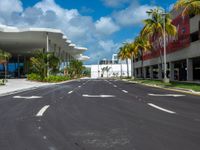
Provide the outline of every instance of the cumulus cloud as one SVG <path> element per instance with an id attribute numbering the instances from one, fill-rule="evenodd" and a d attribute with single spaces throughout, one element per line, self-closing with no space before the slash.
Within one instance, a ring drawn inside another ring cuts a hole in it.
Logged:
<path id="1" fill-rule="evenodd" d="M 106 35 L 109 35 L 119 30 L 119 26 L 116 25 L 110 17 L 101 17 L 99 21 L 98 19 L 95 24 L 96 29 L 98 33 Z"/>
<path id="2" fill-rule="evenodd" d="M 132 0 L 102 0 L 105 6 L 112 7 L 114 8 L 123 6 L 125 4 L 130 2 Z"/>
<path id="3" fill-rule="evenodd" d="M 133 2 L 130 6 L 124 9 L 117 12 L 113 13 L 113 17 L 115 18 L 116 22 L 123 26 L 128 26 L 141 24 L 143 22 L 141 21 L 145 19 L 149 16 L 146 13 L 147 10 L 155 8 L 154 6 L 145 5 L 141 5 L 134 3 Z"/>
<path id="4" fill-rule="evenodd" d="M 116 43 L 112 40 L 101 40 L 96 44 L 96 48 L 95 46 L 96 50 L 95 53 L 93 53 L 89 54 L 90 58 L 92 58 L 92 63 L 97 63 L 98 59 L 102 59 L 104 58 L 111 59 L 112 54 L 117 52 L 121 44 L 120 43 Z"/>
<path id="5" fill-rule="evenodd" d="M 56 3 L 55 0 L 42 0 L 38 2 L 34 5 L 27 8 L 23 8 L 22 1 L 18 0 L 7 0 L 3 1 L 0 1 L 0 24 L 11 25 L 9 26 L 28 27 L 41 27 L 54 28 L 62 30 L 76 45 L 81 46 L 85 46 L 90 50 L 86 53 L 92 58 L 90 62 L 94 62 L 98 59 L 95 54 L 98 54 L 102 56 L 105 55 L 107 56 L 112 54 L 112 50 L 115 50 L 115 43 L 110 41 L 104 41 L 101 39 L 108 39 L 110 35 L 119 30 L 119 28 L 113 20 L 112 18 L 108 17 L 103 17 L 96 21 L 95 22 L 91 16 L 85 16 L 81 15 L 77 9 L 67 9 L 63 8 Z"/>
<path id="6" fill-rule="evenodd" d="M 21 1 L 19 0 L 1 0 L 0 3 L 0 12 L 1 18 L 0 16 L 0 21 L 5 24 L 9 22 L 11 17 L 13 13 L 19 13 L 23 11 L 23 7 Z"/>
<path id="7" fill-rule="evenodd" d="M 0 3 L 0 12 L 6 14 L 11 14 L 13 12 L 21 12 L 23 9 L 22 4 L 20 0 L 1 0 Z"/>

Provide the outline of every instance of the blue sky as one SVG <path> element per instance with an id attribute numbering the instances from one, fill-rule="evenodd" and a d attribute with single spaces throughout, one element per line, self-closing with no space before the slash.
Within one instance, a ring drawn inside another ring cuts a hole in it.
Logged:
<path id="1" fill-rule="evenodd" d="M 106 58 L 110 59 L 112 54 L 117 52 L 121 44 L 126 41 L 133 41 L 134 37 L 138 35 L 139 32 L 143 25 L 141 21 L 147 17 L 146 13 L 145 15 L 146 10 L 159 6 L 169 10 L 172 5 L 177 1 L 175 0 L 107 0 L 0 0 L 0 24 L 22 27 L 43 27 L 56 28 L 62 30 L 72 42 L 79 46 L 83 46 L 88 48 L 88 52 L 84 53 L 92 58 L 86 63 L 89 64 L 97 63 L 98 57 L 101 59 Z"/>

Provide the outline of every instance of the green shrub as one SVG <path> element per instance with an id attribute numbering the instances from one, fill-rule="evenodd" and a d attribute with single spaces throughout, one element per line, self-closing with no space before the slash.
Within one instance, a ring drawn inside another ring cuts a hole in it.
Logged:
<path id="1" fill-rule="evenodd" d="M 28 80 L 34 81 L 47 82 L 52 82 L 50 83 L 55 82 L 57 82 L 66 81 L 70 79 L 68 76 L 56 76 L 52 75 L 48 77 L 46 77 L 43 79 L 40 75 L 33 73 L 32 73 L 28 75 Z"/>
<path id="2" fill-rule="evenodd" d="M 65 76 L 52 76 L 54 75 L 47 77 L 43 80 L 46 82 L 57 82 L 66 81 L 70 79 L 69 77 Z"/>
<path id="3" fill-rule="evenodd" d="M 42 77 L 40 75 L 33 73 L 32 73 L 28 75 L 28 80 L 35 81 L 43 81 Z"/>
<path id="4" fill-rule="evenodd" d="M 5 85 L 5 80 L 4 79 L 0 79 L 0 85 Z"/>

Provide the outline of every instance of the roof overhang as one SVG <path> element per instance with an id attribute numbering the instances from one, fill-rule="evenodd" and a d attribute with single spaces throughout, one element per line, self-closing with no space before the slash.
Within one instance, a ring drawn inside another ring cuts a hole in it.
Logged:
<path id="1" fill-rule="evenodd" d="M 47 47 L 47 35 L 48 35 L 50 51 L 57 50 L 59 49 L 65 52 L 71 54 L 74 58 L 75 56 L 76 55 L 81 54 L 87 50 L 87 48 L 79 47 L 78 47 L 74 44 L 65 36 L 61 30 L 46 28 L 21 28 L 13 27 L 2 25 L 0 25 L 0 48 L 12 53 L 13 54 L 18 54 L 25 55 L 32 54 L 35 50 L 42 49 Z"/>

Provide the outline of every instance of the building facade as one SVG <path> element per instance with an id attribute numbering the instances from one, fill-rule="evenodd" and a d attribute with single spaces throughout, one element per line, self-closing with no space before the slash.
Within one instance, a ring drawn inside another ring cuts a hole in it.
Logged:
<path id="1" fill-rule="evenodd" d="M 103 59 L 99 61 L 99 64 L 89 65 L 86 66 L 89 68 L 91 68 L 91 78 L 103 78 L 120 77 L 126 77 L 131 75 L 131 62 L 132 61 L 128 60 L 128 68 L 126 62 L 119 59 L 118 60 L 117 54 L 113 54 L 111 60 Z M 106 68 L 108 69 L 105 69 Z"/>
<path id="2" fill-rule="evenodd" d="M 178 12 L 172 12 L 173 19 L 173 23 L 177 28 L 178 35 L 175 37 L 166 36 L 167 48 L 167 77 L 172 81 L 200 81 L 200 15 L 193 15 L 184 17 Z M 134 73 L 136 77 L 141 78 L 158 79 L 162 79 L 164 75 L 163 74 L 163 38 L 158 36 L 153 38 L 152 39 L 153 46 L 152 50 L 144 54 L 142 58 L 135 60 L 134 65 Z"/>
<path id="3" fill-rule="evenodd" d="M 60 64 L 63 64 L 60 66 L 66 67 L 69 63 L 71 60 L 76 59 L 81 61 L 85 61 L 89 59 L 89 57 L 83 55 L 83 53 L 88 49 L 83 47 L 78 47 L 74 44 L 66 37 L 62 31 L 56 29 L 44 28 L 21 28 L 13 27 L 2 25 L 0 25 L 0 49 L 1 49 L 10 53 L 11 53 L 12 57 L 9 61 L 7 66 L 6 64 L 8 74 L 7 72 L 8 77 L 17 77 L 22 78 L 20 77 L 25 77 L 28 72 L 29 72 L 30 67 L 30 57 L 32 57 L 33 56 L 35 51 L 39 50 L 43 50 L 45 52 L 53 52 L 60 60 Z M 2 63 L 0 63 L 0 77 L 4 76 L 5 65 Z"/>

